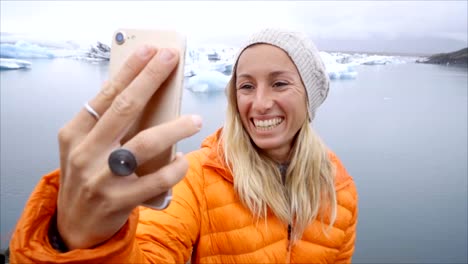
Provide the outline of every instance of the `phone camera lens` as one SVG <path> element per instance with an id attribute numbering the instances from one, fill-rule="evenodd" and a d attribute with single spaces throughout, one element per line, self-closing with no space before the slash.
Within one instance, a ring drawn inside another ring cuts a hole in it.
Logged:
<path id="1" fill-rule="evenodd" d="M 124 33 L 120 32 L 119 32 L 115 35 L 115 39 L 117 43 L 117 44 L 121 45 L 122 44 L 125 42 L 125 37 Z"/>

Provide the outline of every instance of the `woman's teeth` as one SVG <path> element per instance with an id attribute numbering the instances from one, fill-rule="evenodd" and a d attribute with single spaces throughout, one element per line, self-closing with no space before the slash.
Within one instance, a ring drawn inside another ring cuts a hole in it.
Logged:
<path id="1" fill-rule="evenodd" d="M 264 120 L 253 120 L 256 128 L 263 131 L 268 130 L 270 130 L 282 123 L 284 119 L 282 118 L 272 118 L 274 119 Z"/>

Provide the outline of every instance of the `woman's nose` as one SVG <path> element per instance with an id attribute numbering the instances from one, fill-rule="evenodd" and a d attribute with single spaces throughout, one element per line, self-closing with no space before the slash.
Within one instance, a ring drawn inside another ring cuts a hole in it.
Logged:
<path id="1" fill-rule="evenodd" d="M 254 110 L 259 112 L 260 113 L 264 113 L 271 109 L 274 103 L 271 92 L 266 88 L 262 86 L 263 87 L 257 87 L 255 96 L 254 96 L 253 100 L 254 100 L 252 105 Z"/>

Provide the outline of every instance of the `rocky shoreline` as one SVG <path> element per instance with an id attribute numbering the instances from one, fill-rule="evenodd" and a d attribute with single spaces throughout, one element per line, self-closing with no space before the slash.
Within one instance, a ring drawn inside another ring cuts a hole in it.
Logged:
<path id="1" fill-rule="evenodd" d="M 415 61 L 418 63 L 434 64 L 452 66 L 457 66 L 468 67 L 468 48 L 464 48 L 464 49 L 449 53 L 442 53 L 433 55 L 425 59 Z"/>

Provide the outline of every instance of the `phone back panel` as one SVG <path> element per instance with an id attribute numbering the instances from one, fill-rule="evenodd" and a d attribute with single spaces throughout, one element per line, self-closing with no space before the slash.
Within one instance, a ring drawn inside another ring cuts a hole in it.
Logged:
<path id="1" fill-rule="evenodd" d="M 159 48 L 174 48 L 179 50 L 179 61 L 178 65 L 163 85 L 157 90 L 148 103 L 146 107 L 136 120 L 126 135 L 122 140 L 122 144 L 134 137 L 140 131 L 159 124 L 176 119 L 179 115 L 181 102 L 184 77 L 184 67 L 186 43 L 185 37 L 173 31 L 140 30 L 132 29 L 120 29 L 114 33 L 112 43 L 109 73 L 111 78 L 116 75 L 124 64 L 127 58 L 138 48 L 146 44 Z M 171 162 L 175 154 L 175 145 L 173 145 L 155 158 L 143 164 L 139 164 L 137 174 L 140 176 L 153 172 L 165 165 Z M 116 40 L 116 33 L 123 33 L 125 41 L 120 45 Z"/>

